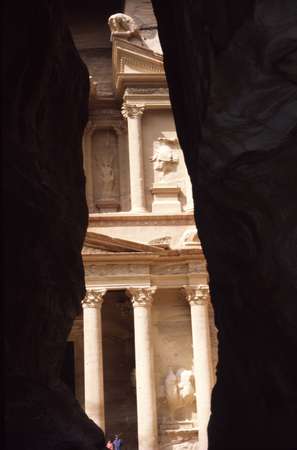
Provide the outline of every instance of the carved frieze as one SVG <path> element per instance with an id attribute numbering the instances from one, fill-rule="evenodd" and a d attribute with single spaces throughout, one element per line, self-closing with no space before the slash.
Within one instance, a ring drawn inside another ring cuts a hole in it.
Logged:
<path id="1" fill-rule="evenodd" d="M 125 275 L 141 275 L 145 274 L 148 270 L 146 266 L 134 264 L 106 264 L 102 265 L 90 265 L 85 267 L 85 272 L 87 276 L 98 276 L 98 277 L 102 276 Z"/>
<path id="2" fill-rule="evenodd" d="M 169 94 L 168 88 L 128 88 L 125 90 L 124 99 L 126 95 L 164 95 L 168 96 Z"/>
<path id="3" fill-rule="evenodd" d="M 188 268 L 187 264 L 167 264 L 163 263 L 165 264 L 158 264 L 152 265 L 151 269 L 151 273 L 155 275 L 160 275 L 179 274 L 185 274 L 188 272 Z"/>
<path id="4" fill-rule="evenodd" d="M 136 57 L 130 56 L 126 56 L 121 58 L 120 65 L 120 71 L 123 72 L 136 71 L 148 73 L 153 73 L 164 74 L 164 69 L 162 64 L 158 65 L 154 62 L 151 62 L 145 61 Z"/>

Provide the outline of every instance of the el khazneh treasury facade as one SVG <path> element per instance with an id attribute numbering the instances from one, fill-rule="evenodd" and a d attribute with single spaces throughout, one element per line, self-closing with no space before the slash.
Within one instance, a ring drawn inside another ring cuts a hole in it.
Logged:
<path id="1" fill-rule="evenodd" d="M 206 429 L 210 411 L 210 397 L 215 378 L 217 355 L 216 331 L 209 296 L 206 266 L 194 222 L 191 185 L 175 129 L 156 26 L 150 3 L 126 1 L 122 12 L 113 11 L 108 20 L 98 20 L 98 28 L 94 34 L 81 24 L 72 29 L 74 40 L 90 72 L 90 99 L 89 122 L 86 128 L 83 143 L 87 198 L 89 209 L 89 226 L 83 251 L 87 293 L 83 303 L 83 314 L 76 319 L 69 338 L 63 375 L 87 413 L 110 437 L 116 433 L 121 435 L 129 450 L 188 449 L 207 450 Z"/>

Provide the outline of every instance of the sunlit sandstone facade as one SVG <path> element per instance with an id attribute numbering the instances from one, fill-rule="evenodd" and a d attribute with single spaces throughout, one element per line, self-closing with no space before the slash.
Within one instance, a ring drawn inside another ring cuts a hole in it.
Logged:
<path id="1" fill-rule="evenodd" d="M 135 19 L 115 14 L 110 21 L 112 53 L 111 57 L 113 94 L 109 95 L 100 91 L 100 80 L 91 72 L 90 115 L 83 142 L 87 195 L 89 210 L 89 226 L 83 251 L 87 291 L 83 304 L 83 315 L 76 320 L 69 338 L 74 347 L 75 394 L 87 413 L 108 434 L 121 433 L 129 450 L 188 449 L 207 450 L 206 428 L 210 410 L 210 394 L 214 383 L 217 358 L 216 333 L 209 298 L 206 266 L 194 223 L 191 185 L 175 130 L 165 77 L 162 56 L 155 30 L 149 35 L 140 29 Z"/>

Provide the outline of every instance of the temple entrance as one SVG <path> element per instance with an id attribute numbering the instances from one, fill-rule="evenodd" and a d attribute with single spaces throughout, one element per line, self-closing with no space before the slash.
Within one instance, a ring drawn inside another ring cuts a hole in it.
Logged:
<path id="1" fill-rule="evenodd" d="M 108 291 L 105 297 L 102 308 L 102 327 L 103 349 L 104 384 L 105 406 L 106 434 L 107 439 L 113 438 L 116 433 L 123 439 L 126 447 L 130 450 L 137 450 L 137 419 L 136 398 L 135 375 L 134 331 L 133 308 L 124 291 Z"/>

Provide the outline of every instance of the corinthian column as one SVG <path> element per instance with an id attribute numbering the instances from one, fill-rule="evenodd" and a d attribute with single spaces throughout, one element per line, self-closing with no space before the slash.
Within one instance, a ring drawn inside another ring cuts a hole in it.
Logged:
<path id="1" fill-rule="evenodd" d="M 104 399 L 103 364 L 102 349 L 102 335 L 101 308 L 103 301 L 103 297 L 106 292 L 104 289 L 88 290 L 85 298 L 82 303 L 83 309 L 84 346 L 84 368 L 85 390 L 85 409 L 86 413 L 101 429 L 105 430 Z"/>
<path id="2" fill-rule="evenodd" d="M 134 310 L 135 353 L 136 369 L 137 416 L 138 426 L 138 450 L 158 450 L 158 444 L 157 418 L 156 407 L 156 399 L 153 346 L 151 324 L 151 308 L 156 287 L 153 288 L 129 288 L 128 292 L 131 297 Z"/>
<path id="3" fill-rule="evenodd" d="M 130 105 L 125 102 L 122 107 L 122 113 L 128 122 L 128 133 L 129 155 L 130 179 L 131 212 L 141 213 L 146 211 L 145 202 L 144 179 L 143 154 L 142 145 L 142 128 L 141 119 L 144 109 L 144 105 Z"/>
<path id="4" fill-rule="evenodd" d="M 198 450 L 207 450 L 208 446 L 207 426 L 209 421 L 212 384 L 213 375 L 212 370 L 211 348 L 208 309 L 209 289 L 207 285 L 199 285 L 194 287 L 190 286 L 185 286 L 184 291 L 191 308 L 191 317 L 192 333 L 194 369 L 196 392 L 197 412 L 197 416 L 199 435 Z"/>

